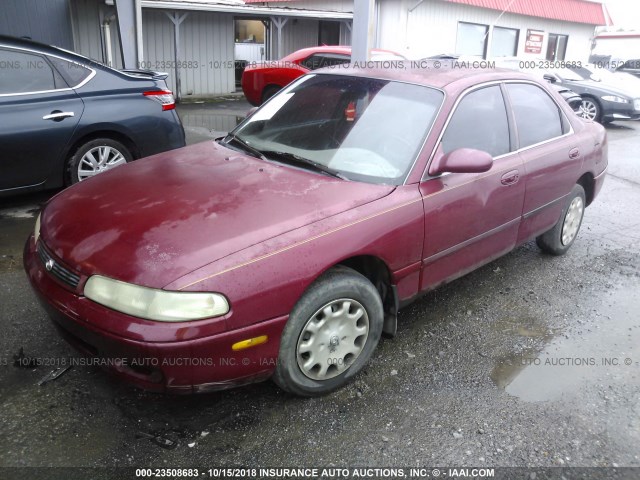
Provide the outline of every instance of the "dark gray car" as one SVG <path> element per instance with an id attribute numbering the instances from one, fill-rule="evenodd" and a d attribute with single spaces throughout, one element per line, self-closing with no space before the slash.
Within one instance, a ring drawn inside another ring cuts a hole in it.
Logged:
<path id="1" fill-rule="evenodd" d="M 579 94 L 582 98 L 582 104 L 578 113 L 581 117 L 602 123 L 606 123 L 617 120 L 640 119 L 640 80 L 627 74 L 619 73 L 612 73 L 604 69 L 599 69 L 595 67 L 586 66 L 551 70 L 544 72 L 544 78 L 557 85 L 563 86 Z"/>
<path id="2" fill-rule="evenodd" d="M 0 35 L 0 183 L 0 195 L 58 187 L 77 182 L 129 161 L 186 145 L 184 130 L 175 109 L 175 100 L 165 81 L 167 74 L 137 70 L 118 71 L 71 52 L 30 41 Z"/>

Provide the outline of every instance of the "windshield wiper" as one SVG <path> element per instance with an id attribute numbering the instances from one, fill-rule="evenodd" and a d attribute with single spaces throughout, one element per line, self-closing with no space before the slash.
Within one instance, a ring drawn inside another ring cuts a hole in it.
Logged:
<path id="1" fill-rule="evenodd" d="M 263 154 L 263 153 L 251 146 L 242 139 L 233 133 L 229 133 L 224 139 L 225 144 L 228 144 L 232 142 L 240 146 L 241 149 L 255 157 L 265 161 L 267 160 Z"/>
<path id="2" fill-rule="evenodd" d="M 299 166 L 326 174 L 338 178 L 345 180 L 349 180 L 348 178 L 339 172 L 323 164 L 297 155 L 289 152 L 273 151 L 261 151 L 262 154 L 267 157 L 275 157 L 276 160 Z"/>

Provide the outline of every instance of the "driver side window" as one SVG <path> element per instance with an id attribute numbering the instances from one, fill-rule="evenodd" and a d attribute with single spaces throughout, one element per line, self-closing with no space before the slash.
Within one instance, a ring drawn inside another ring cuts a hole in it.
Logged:
<path id="1" fill-rule="evenodd" d="M 510 152 L 510 144 L 509 129 L 505 104 L 500 87 L 496 85 L 476 90 L 466 95 L 459 103 L 447 127 L 442 140 L 442 147 L 445 154 L 460 148 L 469 148 L 484 151 L 495 157 Z"/>

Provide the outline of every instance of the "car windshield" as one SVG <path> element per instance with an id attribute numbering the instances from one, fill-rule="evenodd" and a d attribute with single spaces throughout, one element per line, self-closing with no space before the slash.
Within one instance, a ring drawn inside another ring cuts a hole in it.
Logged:
<path id="1" fill-rule="evenodd" d="M 443 92 L 429 87 L 379 79 L 329 74 L 308 74 L 285 89 L 238 126 L 225 140 L 231 147 L 233 139 L 239 145 L 258 153 L 268 160 L 280 161 L 304 168 L 309 166 L 351 180 L 399 185 L 403 183 L 411 168 L 443 100 Z"/>

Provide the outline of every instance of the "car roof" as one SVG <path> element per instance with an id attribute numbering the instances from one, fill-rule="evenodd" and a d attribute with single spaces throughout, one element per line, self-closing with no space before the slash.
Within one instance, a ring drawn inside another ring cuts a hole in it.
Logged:
<path id="1" fill-rule="evenodd" d="M 90 62 L 95 63 L 95 61 L 89 58 L 68 50 L 39 42 L 29 39 L 10 36 L 0 34 L 0 45 L 28 49 L 39 53 L 48 54 L 66 57 L 70 60 L 73 60 L 81 62 Z"/>
<path id="2" fill-rule="evenodd" d="M 313 54 L 322 53 L 330 53 L 346 55 L 351 55 L 351 46 L 331 45 L 324 45 L 320 46 L 317 46 L 300 49 L 282 58 L 283 61 L 291 61 L 305 58 Z M 377 54 L 385 54 L 383 53 L 398 55 L 397 53 L 389 50 L 379 49 L 372 49 L 371 52 Z"/>
<path id="3" fill-rule="evenodd" d="M 347 75 L 378 78 L 409 83 L 450 90 L 466 89 L 471 86 L 486 82 L 508 80 L 532 80 L 537 83 L 541 83 L 539 79 L 532 75 L 507 69 L 454 68 L 450 66 L 435 68 L 432 63 L 429 67 L 421 64 L 422 68 L 409 68 L 411 62 L 407 61 L 398 62 L 391 61 L 387 62 L 368 62 L 374 64 L 365 68 L 354 66 L 347 66 L 329 67 L 317 70 L 313 73 L 326 73 L 340 75 Z M 391 68 L 383 68 L 388 62 Z M 404 67 L 399 66 L 401 63 Z"/>

